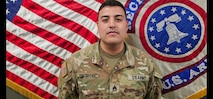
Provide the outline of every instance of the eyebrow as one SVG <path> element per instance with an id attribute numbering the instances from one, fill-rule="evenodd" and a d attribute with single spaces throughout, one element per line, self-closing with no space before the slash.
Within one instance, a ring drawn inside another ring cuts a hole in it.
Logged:
<path id="1" fill-rule="evenodd" d="M 105 16 L 101 16 L 101 18 L 108 17 L 110 16 L 107 15 L 103 15 Z M 119 16 L 124 17 L 123 15 L 122 15 L 115 15 L 115 17 L 121 17 Z"/>

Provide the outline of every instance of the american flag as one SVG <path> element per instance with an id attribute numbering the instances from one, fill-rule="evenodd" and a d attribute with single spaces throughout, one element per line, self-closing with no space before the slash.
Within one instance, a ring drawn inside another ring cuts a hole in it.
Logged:
<path id="1" fill-rule="evenodd" d="M 68 57 L 74 52 L 91 44 L 97 41 L 99 37 L 97 33 L 96 21 L 97 19 L 97 11 L 100 5 L 103 0 L 37 0 L 6 0 L 6 65 L 6 69 L 7 85 L 18 91 L 19 90 L 24 90 L 29 93 L 33 93 L 37 95 L 34 95 L 40 97 L 47 99 L 56 99 L 58 94 L 57 87 L 57 79 L 62 61 Z M 15 85 L 20 87 L 13 87 Z M 24 95 L 28 97 L 31 95 Z"/>
<path id="2" fill-rule="evenodd" d="M 91 44 L 95 43 L 99 38 L 96 25 L 98 8 L 104 0 L 6 0 L 6 85 L 25 96 L 29 98 L 38 99 L 57 99 L 58 94 L 57 85 L 57 81 L 62 61 L 72 55 L 74 52 L 86 47 Z M 206 1 L 195 0 L 191 1 L 179 0 L 119 0 L 124 4 L 127 11 L 129 24 L 129 37 L 127 42 L 149 53 L 157 61 L 160 68 L 163 72 L 163 77 L 164 89 L 163 91 L 164 99 L 181 99 L 183 98 L 192 99 L 206 95 L 206 67 L 207 63 L 206 52 L 206 6 L 205 8 Z M 170 18 L 176 16 L 171 20 L 181 18 L 182 20 L 174 24 L 170 30 L 174 29 L 187 32 L 188 36 L 178 38 L 181 42 L 172 40 L 168 43 L 167 39 L 174 37 L 165 29 L 162 24 L 156 25 L 163 22 L 164 18 Z M 194 17 L 196 23 L 188 22 L 188 25 L 182 26 L 188 20 L 193 20 Z M 156 28 L 160 26 L 162 26 L 163 31 L 157 32 Z M 196 28 L 199 32 L 194 31 L 192 32 L 188 26 L 192 26 L 192 28 Z M 167 10 L 173 13 L 166 13 Z M 186 47 L 182 46 L 183 44 L 187 45 Z"/>

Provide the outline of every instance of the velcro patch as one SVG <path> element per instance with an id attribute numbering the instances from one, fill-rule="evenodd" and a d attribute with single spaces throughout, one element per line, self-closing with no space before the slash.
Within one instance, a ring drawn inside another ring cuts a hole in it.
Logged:
<path id="1" fill-rule="evenodd" d="M 61 68 L 61 73 L 62 77 L 64 77 L 68 74 L 66 62 L 63 62 Z"/>
<path id="2" fill-rule="evenodd" d="M 139 81 L 148 81 L 149 80 L 149 76 L 147 75 L 128 75 L 128 80 Z"/>
<path id="3" fill-rule="evenodd" d="M 100 76 L 97 74 L 79 74 L 79 78 L 90 79 L 98 78 Z"/>

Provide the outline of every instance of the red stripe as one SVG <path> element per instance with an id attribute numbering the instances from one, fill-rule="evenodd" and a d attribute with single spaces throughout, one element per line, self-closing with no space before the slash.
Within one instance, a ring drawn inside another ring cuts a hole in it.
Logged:
<path id="1" fill-rule="evenodd" d="M 77 2 L 70 0 L 55 0 L 55 1 L 64 6 L 70 9 L 83 15 L 87 17 L 96 22 L 97 20 L 97 12 L 92 9 L 88 8 L 85 6 L 81 4 L 80 4 Z"/>
<path id="2" fill-rule="evenodd" d="M 47 71 L 46 71 L 41 68 L 37 66 L 36 65 L 24 60 L 17 57 L 13 55 L 7 51 L 6 52 L 6 60 L 10 61 L 11 63 L 16 64 L 16 65 L 21 67 L 37 75 L 37 76 L 42 78 L 43 79 L 44 79 L 54 85 L 57 86 L 57 78 L 56 76 L 51 74 Z"/>
<path id="3" fill-rule="evenodd" d="M 32 24 L 17 16 L 15 16 L 14 19 L 13 23 L 28 31 L 30 31 L 30 32 L 35 34 L 51 42 L 56 45 L 68 50 L 69 51 L 73 53 L 74 52 L 80 49 L 79 47 L 69 41 L 65 40 L 65 39 L 50 32 L 38 27 L 33 24 Z"/>
<path id="4" fill-rule="evenodd" d="M 105 0 L 95 0 L 98 2 L 102 4 Z"/>
<path id="5" fill-rule="evenodd" d="M 26 88 L 34 93 L 35 93 L 42 97 L 46 99 L 57 99 L 57 97 L 56 97 L 40 88 L 25 80 L 21 78 L 15 74 L 14 74 L 11 72 L 7 70 L 6 72 L 7 78 L 17 83 L 17 84 L 22 86 Z"/>
<path id="6" fill-rule="evenodd" d="M 96 35 L 95 35 L 90 31 L 79 24 L 72 21 L 64 18 L 46 9 L 39 5 L 34 3 L 29 0 L 25 0 L 24 2 L 23 0 L 23 6 L 24 6 L 33 12 L 48 20 L 65 27 L 68 29 L 72 30 L 73 32 L 77 33 L 81 36 L 86 39 L 91 43 L 93 43 L 97 42 L 98 38 Z M 80 8 L 79 10 L 81 10 Z"/>
<path id="7" fill-rule="evenodd" d="M 62 59 L 61 58 L 54 55 L 46 51 L 39 48 L 25 40 L 7 31 L 6 32 L 6 40 L 10 41 L 11 42 L 20 47 L 28 52 L 37 56 L 50 62 L 54 64 L 59 67 L 60 66 L 62 61 L 64 60 Z"/>

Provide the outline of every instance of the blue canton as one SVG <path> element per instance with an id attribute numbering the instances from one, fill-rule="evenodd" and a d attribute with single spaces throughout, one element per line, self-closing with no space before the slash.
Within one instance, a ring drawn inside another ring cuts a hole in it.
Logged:
<path id="1" fill-rule="evenodd" d="M 12 21 L 14 17 L 20 8 L 20 6 L 22 2 L 22 0 L 6 0 L 6 18 L 10 21 Z"/>

